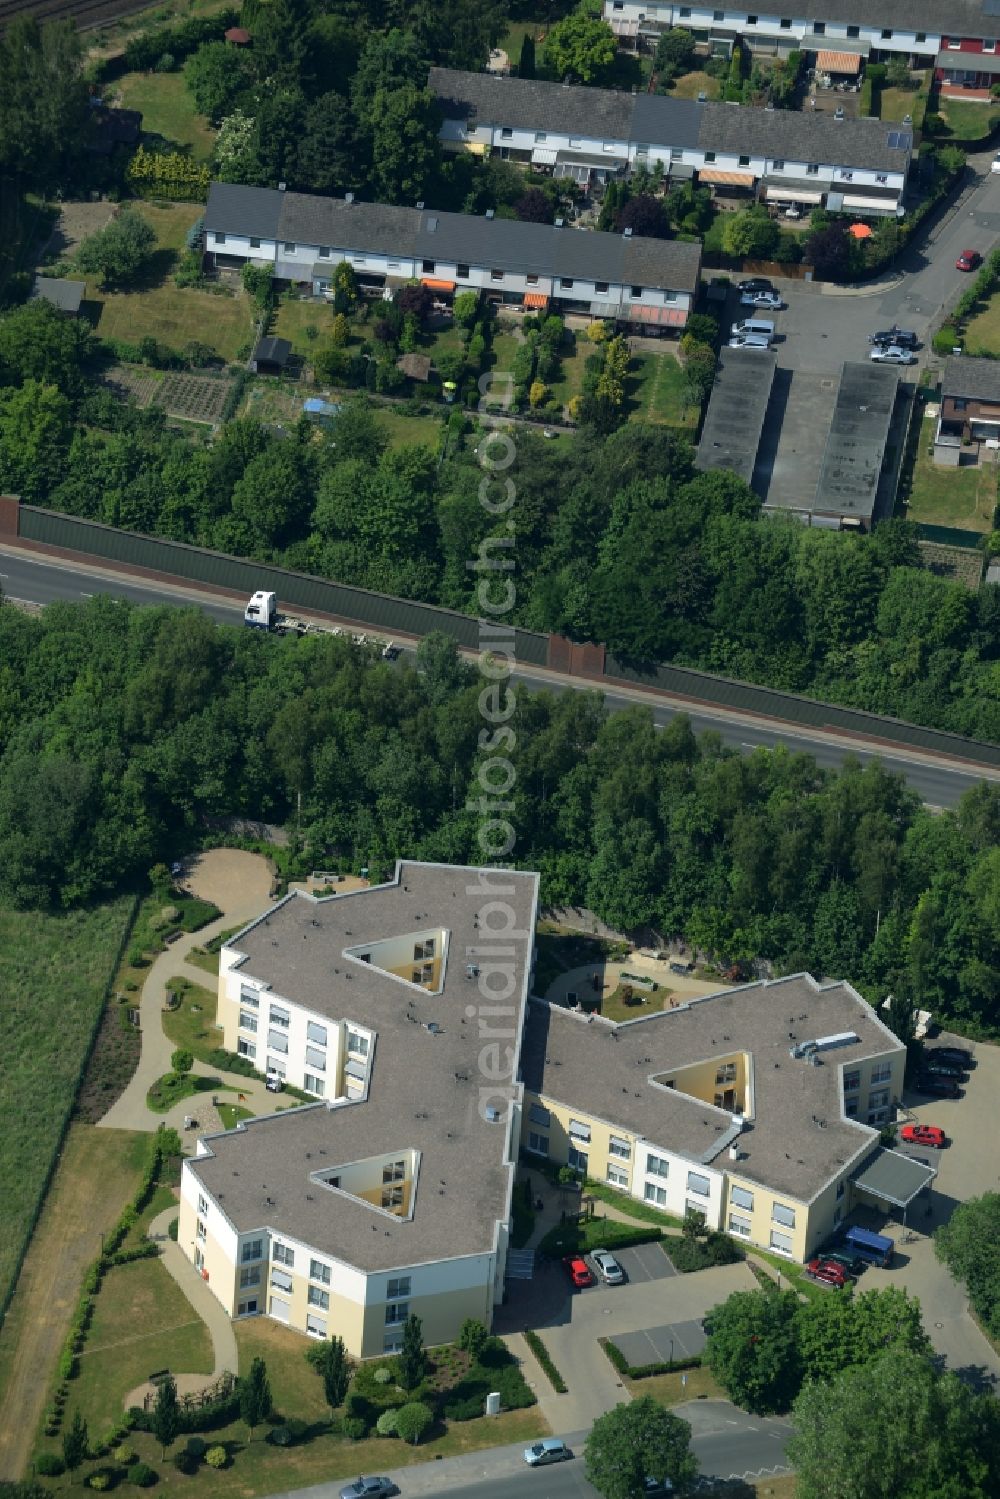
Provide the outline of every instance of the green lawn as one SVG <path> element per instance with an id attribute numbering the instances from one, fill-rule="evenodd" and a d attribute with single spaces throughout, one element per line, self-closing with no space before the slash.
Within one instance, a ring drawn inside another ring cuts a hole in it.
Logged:
<path id="1" fill-rule="evenodd" d="M 140 111 L 143 117 L 143 133 L 162 136 L 166 141 L 182 149 L 188 149 L 196 160 L 208 162 L 213 154 L 216 133 L 208 121 L 197 113 L 181 72 L 171 73 L 126 73 L 119 83 L 123 107 Z"/>
<path id="2" fill-rule="evenodd" d="M 156 1259 L 138 1261 L 109 1271 L 96 1300 L 92 1324 L 80 1361 L 80 1375 L 70 1384 L 69 1410 L 79 1408 L 86 1419 L 92 1440 L 113 1424 L 122 1411 L 125 1396 L 153 1372 L 166 1368 L 176 1373 L 210 1373 L 214 1364 L 208 1332 L 165 1267 Z"/>
<path id="3" fill-rule="evenodd" d="M 965 353 L 976 356 L 980 355 L 993 356 L 1000 354 L 1000 294 L 994 294 L 980 312 L 976 313 L 967 324 L 963 342 Z"/>
<path id="4" fill-rule="evenodd" d="M 186 961 L 191 964 L 202 969 L 208 974 L 217 978 L 219 973 L 220 954 L 216 952 L 210 952 L 201 948 L 194 948 L 188 953 Z"/>
<path id="5" fill-rule="evenodd" d="M 582 392 L 586 361 L 598 348 L 585 337 L 577 335 L 572 351 L 564 346 L 560 351 L 561 355 L 559 374 L 553 381 L 550 388 L 553 399 L 562 407 L 567 406 L 570 400 Z"/>
<path id="6" fill-rule="evenodd" d="M 670 91 L 672 97 L 693 100 L 697 99 L 699 93 L 704 92 L 709 100 L 717 100 L 721 95 L 721 84 L 720 80 L 702 71 L 694 71 L 680 77 Z"/>
<path id="7" fill-rule="evenodd" d="M 927 95 L 926 90 L 904 89 L 883 87 L 880 93 L 880 117 L 884 122 L 901 123 L 906 115 L 910 115 L 914 128 L 919 129 L 922 123 L 926 107 Z"/>
<path id="8" fill-rule="evenodd" d="M 655 992 L 649 991 L 640 986 L 621 984 L 609 995 L 602 997 L 599 1013 L 606 1019 L 619 1023 L 662 1010 L 672 991 L 660 985 Z M 624 1002 L 623 989 L 630 987 L 637 1002 L 641 998 L 647 1002 L 638 1002 L 628 1005 Z"/>
<path id="9" fill-rule="evenodd" d="M 394 408 L 375 405 L 373 410 L 379 425 L 387 433 L 390 449 L 410 445 L 425 445 L 436 453 L 441 443 L 444 421 L 448 408 L 442 406 L 440 415 L 418 415 Z"/>
<path id="10" fill-rule="evenodd" d="M 255 1117 L 252 1111 L 239 1104 L 218 1103 L 218 1112 L 224 1128 L 228 1130 L 234 1129 L 239 1122 L 246 1119 Z"/>
<path id="11" fill-rule="evenodd" d="M 1000 117 L 1000 110 L 991 102 L 978 102 L 941 97 L 938 108 L 948 124 L 950 134 L 954 139 L 974 141 L 987 137 Z"/>
<path id="12" fill-rule="evenodd" d="M 629 413 L 632 419 L 655 424 L 694 428 L 697 420 L 697 410 L 686 404 L 684 372 L 673 353 L 640 353 L 633 356 L 627 383 Z"/>
<path id="13" fill-rule="evenodd" d="M 217 999 L 215 992 L 197 985 L 182 976 L 169 979 L 168 988 L 180 996 L 180 1004 L 176 1009 L 164 1011 L 162 1019 L 164 1032 L 176 1047 L 188 1050 L 198 1059 L 209 1062 L 211 1051 L 223 1045 L 223 1033 L 215 1026 Z"/>
<path id="14" fill-rule="evenodd" d="M 5 1302 L 63 1127 L 75 1097 L 79 1074 L 131 911 L 131 899 L 123 899 L 66 915 L 0 910 L 0 1055 L 3 1059 L 3 1143 L 0 1152 L 0 1198 L 3 1204 L 3 1231 L 0 1235 L 0 1304 Z"/>
<path id="15" fill-rule="evenodd" d="M 930 451 L 936 419 L 925 417 L 921 427 L 906 513 L 908 520 L 986 533 L 990 530 L 997 491 L 997 470 L 993 463 L 983 467 L 964 465 L 957 469 L 935 465 Z"/>
<path id="16" fill-rule="evenodd" d="M 332 303 L 328 303 L 297 299 L 282 299 L 276 312 L 272 331 L 278 336 L 288 339 L 292 344 L 294 352 L 308 359 L 328 333 L 334 316 Z M 315 329 L 315 334 L 310 336 L 307 329 Z"/>
<path id="17" fill-rule="evenodd" d="M 549 1230 L 538 1246 L 540 1254 L 559 1257 L 572 1253 L 587 1253 L 601 1247 L 613 1248 L 618 1242 L 635 1243 L 642 1230 L 640 1225 L 622 1222 L 602 1216 L 597 1216 L 577 1222 L 568 1221 Z M 648 1242 L 654 1241 L 661 1237 L 661 1231 L 658 1227 L 648 1226 Z"/>

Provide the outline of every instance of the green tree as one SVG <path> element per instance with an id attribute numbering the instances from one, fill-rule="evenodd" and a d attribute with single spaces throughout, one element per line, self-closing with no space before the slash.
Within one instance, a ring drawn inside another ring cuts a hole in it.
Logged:
<path id="1" fill-rule="evenodd" d="M 87 1457 L 89 1444 L 89 1437 L 87 1424 L 78 1408 L 74 1413 L 70 1426 L 63 1432 L 62 1445 L 63 1460 L 68 1471 L 73 1475 Z"/>
<path id="2" fill-rule="evenodd" d="M 396 1433 L 403 1440 L 416 1445 L 433 1423 L 434 1417 L 430 1408 L 422 1402 L 410 1402 L 398 1408 L 396 1412 Z"/>
<path id="3" fill-rule="evenodd" d="M 88 140 L 90 126 L 87 84 L 82 75 L 82 42 L 71 20 L 41 24 L 31 16 L 14 16 L 0 41 L 0 174 L 22 187 L 46 191 L 68 182 Z"/>
<path id="4" fill-rule="evenodd" d="M 180 1424 L 180 1411 L 177 1394 L 176 1384 L 172 1376 L 168 1375 L 159 1382 L 152 1414 L 151 1426 L 152 1432 L 161 1446 L 161 1457 L 165 1458 L 167 1449 L 174 1441 L 178 1433 Z"/>
<path id="5" fill-rule="evenodd" d="M 247 1376 L 239 1380 L 238 1389 L 241 1420 L 247 1425 L 252 1441 L 254 1429 L 267 1419 L 272 1410 L 272 1398 L 265 1360 L 258 1356 L 253 1359 Z"/>
<path id="6" fill-rule="evenodd" d="M 679 27 L 672 27 L 661 33 L 657 43 L 654 66 L 657 74 L 663 82 L 668 81 L 690 70 L 695 56 L 696 42 L 691 32 Z"/>
<path id="7" fill-rule="evenodd" d="M 586 1440 L 585 1469 L 587 1479 L 607 1499 L 643 1499 L 647 1477 L 672 1486 L 672 1493 L 688 1493 L 698 1472 L 698 1461 L 690 1451 L 691 1426 L 648 1395 L 616 1406 L 595 1422 Z"/>
<path id="8" fill-rule="evenodd" d="M 486 1341 L 488 1335 L 486 1326 L 481 1320 L 473 1318 L 466 1318 L 462 1323 L 458 1339 L 459 1347 L 469 1353 L 474 1361 L 478 1356 Z"/>
<path id="9" fill-rule="evenodd" d="M 179 1074 L 189 1073 L 192 1069 L 194 1061 L 193 1054 L 187 1049 L 177 1049 L 172 1052 L 171 1059 L 171 1066 L 174 1073 Z"/>
<path id="10" fill-rule="evenodd" d="M 897 54 L 892 57 L 887 66 L 886 78 L 890 87 L 898 89 L 907 89 L 913 87 L 913 82 L 907 57 Z"/>
<path id="11" fill-rule="evenodd" d="M 305 115 L 303 129 L 296 156 L 296 178 L 303 191 L 322 194 L 342 193 L 359 185 L 358 152 L 354 121 L 348 104 L 341 94 L 333 91 L 322 95 L 310 105 Z"/>
<path id="12" fill-rule="evenodd" d="M 156 235 L 152 226 L 137 209 L 126 205 L 107 226 L 84 239 L 77 252 L 76 259 L 77 266 L 88 275 L 100 275 L 102 285 L 125 285 L 134 281 L 156 246 Z"/>
<path id="13" fill-rule="evenodd" d="M 846 1368 L 866 1363 L 880 1356 L 889 1348 L 930 1356 L 931 1346 L 921 1322 L 920 1303 L 902 1288 L 889 1287 L 848 1298 L 830 1295 L 802 1304 L 799 1310 L 796 1335 L 803 1379 L 829 1380 Z"/>
<path id="14" fill-rule="evenodd" d="M 343 1404 L 349 1385 L 351 1372 L 342 1337 L 334 1336 L 322 1345 L 319 1367 L 324 1386 L 324 1395 L 332 1411 Z"/>
<path id="15" fill-rule="evenodd" d="M 236 108 L 249 89 L 252 79 L 252 68 L 249 54 L 222 41 L 204 43 L 188 59 L 183 68 L 184 81 L 199 112 L 217 125 Z"/>
<path id="16" fill-rule="evenodd" d="M 25 503 L 41 504 L 63 470 L 72 436 L 71 403 L 54 387 L 28 378 L 19 388 L 0 390 L 0 490 L 20 495 Z"/>
<path id="17" fill-rule="evenodd" d="M 413 203 L 426 198 L 438 167 L 440 110 L 430 90 L 408 84 L 393 90 L 380 90 L 376 96 L 371 128 L 373 182 L 380 200 L 392 203 Z"/>
<path id="18" fill-rule="evenodd" d="M 1000 1336 L 1000 1193 L 988 1192 L 957 1205 L 947 1222 L 936 1230 L 934 1238 L 935 1254 L 956 1279 L 964 1283 L 973 1308 L 989 1334 L 995 1337 Z"/>
<path id="19" fill-rule="evenodd" d="M 705 1356 L 710 1368 L 735 1403 L 759 1415 L 788 1409 L 799 1387 L 800 1368 L 796 1337 L 796 1316 L 799 1303 L 794 1292 L 771 1293 L 756 1291 L 733 1293 L 726 1302 L 712 1310 L 709 1317 L 709 1333 Z"/>
<path id="20" fill-rule="evenodd" d="M 616 55 L 616 41 L 609 23 L 577 10 L 565 17 L 548 30 L 545 46 L 545 57 L 548 65 L 558 77 L 591 83 L 606 73 L 613 63 Z"/>
<path id="21" fill-rule="evenodd" d="M 89 327 L 84 320 L 67 318 L 49 303 L 39 297 L 0 316 L 0 385 L 21 384 L 28 378 L 53 386 L 70 399 L 80 397 L 86 385 L 85 367 L 94 352 L 95 340 Z"/>
<path id="22" fill-rule="evenodd" d="M 780 237 L 780 228 L 764 209 L 753 208 L 727 216 L 723 227 L 722 242 L 725 253 L 734 257 L 767 258 L 776 247 Z"/>
<path id="23" fill-rule="evenodd" d="M 405 1390 L 414 1390 L 425 1376 L 427 1361 L 423 1343 L 422 1324 L 421 1319 L 412 1313 L 404 1323 L 401 1349 L 398 1357 L 399 1363 L 400 1382 Z"/>
<path id="24" fill-rule="evenodd" d="M 523 35 L 517 70 L 518 76 L 523 79 L 533 79 L 536 75 L 536 51 L 534 38 L 529 31 Z"/>

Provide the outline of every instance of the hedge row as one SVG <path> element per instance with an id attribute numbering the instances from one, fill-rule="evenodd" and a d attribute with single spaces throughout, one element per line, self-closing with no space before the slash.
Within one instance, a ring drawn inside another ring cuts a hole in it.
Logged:
<path id="1" fill-rule="evenodd" d="M 551 1385 L 557 1393 L 566 1393 L 568 1387 L 553 1362 L 540 1336 L 530 1328 L 524 1331 L 525 1340 L 548 1378 Z"/>

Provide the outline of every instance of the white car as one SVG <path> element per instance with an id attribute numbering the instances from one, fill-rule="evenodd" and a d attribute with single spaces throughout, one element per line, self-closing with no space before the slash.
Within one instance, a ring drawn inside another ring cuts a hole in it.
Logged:
<path id="1" fill-rule="evenodd" d="M 911 351 L 895 345 L 877 346 L 872 349 L 869 357 L 872 362 L 884 362 L 909 365 L 916 361 L 916 355 Z"/>
<path id="2" fill-rule="evenodd" d="M 524 1450 L 523 1454 L 524 1460 L 529 1466 L 540 1466 L 571 1459 L 573 1454 L 565 1442 L 558 1438 L 546 1438 L 536 1442 Z"/>
<path id="3" fill-rule="evenodd" d="M 998 152 L 992 160 L 990 169 L 992 174 L 1000 174 L 1000 152 Z"/>
<path id="4" fill-rule="evenodd" d="M 602 1281 L 609 1285 L 615 1285 L 624 1283 L 625 1278 L 623 1270 L 612 1254 L 604 1249 L 598 1249 L 593 1251 L 590 1257 L 594 1267 Z"/>

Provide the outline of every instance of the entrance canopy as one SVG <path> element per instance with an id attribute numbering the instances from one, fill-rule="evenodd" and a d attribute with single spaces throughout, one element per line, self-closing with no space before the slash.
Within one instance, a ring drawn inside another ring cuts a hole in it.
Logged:
<path id="1" fill-rule="evenodd" d="M 853 1179 L 855 1187 L 897 1208 L 905 1209 L 938 1175 L 936 1168 L 928 1166 L 898 1151 L 880 1147 Z"/>

